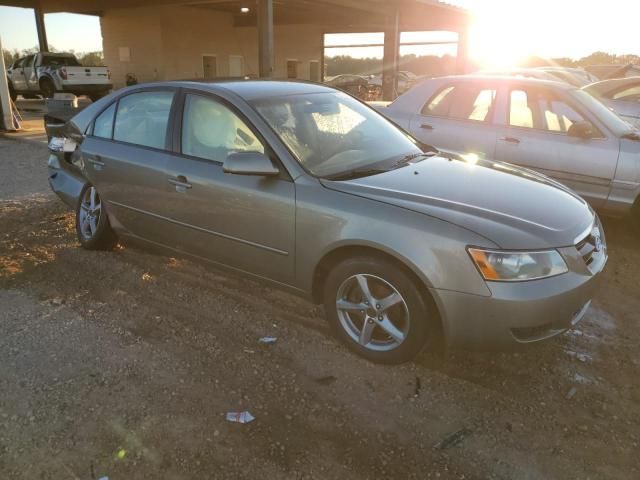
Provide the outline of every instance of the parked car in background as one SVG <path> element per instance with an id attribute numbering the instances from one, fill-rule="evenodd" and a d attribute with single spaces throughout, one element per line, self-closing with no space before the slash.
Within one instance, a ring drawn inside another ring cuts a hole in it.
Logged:
<path id="1" fill-rule="evenodd" d="M 420 81 L 420 77 L 411 72 L 407 71 L 399 71 L 397 77 L 397 94 L 399 95 L 407 91 Z M 374 76 L 370 79 L 371 84 L 375 85 L 379 87 L 380 91 L 382 91 L 382 74 Z"/>
<path id="2" fill-rule="evenodd" d="M 636 77 L 624 78 L 601 81 L 584 87 L 583 90 L 594 96 L 611 108 L 619 115 L 633 125 L 640 128 L 640 76 Z"/>
<path id="3" fill-rule="evenodd" d="M 629 64 L 625 65 L 614 64 L 610 65 L 594 65 L 585 67 L 586 70 L 601 80 L 632 77 L 640 76 L 640 65 Z"/>
<path id="4" fill-rule="evenodd" d="M 81 65 L 73 54 L 63 53 L 37 53 L 17 60 L 7 70 L 7 75 L 11 97 L 15 100 L 19 94 L 28 98 L 40 95 L 46 98 L 52 98 L 56 92 L 72 93 L 76 95 L 88 95 L 92 100 L 96 100 L 107 94 L 112 88 L 109 70 L 105 67 L 86 67 Z"/>
<path id="5" fill-rule="evenodd" d="M 439 155 L 350 95 L 321 85 L 301 82 L 239 81 L 218 83 L 169 82 L 125 88 L 89 106 L 63 126 L 50 126 L 49 180 L 53 190 L 75 210 L 78 242 L 87 249 L 112 248 L 121 236 L 250 275 L 324 304 L 329 323 L 352 350 L 373 361 L 395 363 L 409 360 L 442 333 L 450 345 L 513 345 L 543 340 L 563 332 L 580 321 L 588 309 L 607 260 L 604 232 L 595 213 L 581 197 L 545 177 L 510 165 L 488 161 L 469 162 L 458 156 Z"/>
<path id="6" fill-rule="evenodd" d="M 421 141 L 442 149 L 475 154 L 485 158 L 517 164 L 545 174 L 570 187 L 590 202 L 592 206 L 605 212 L 618 215 L 632 213 L 636 224 L 640 224 L 640 132 L 586 92 L 563 83 L 522 78 L 470 75 L 445 77 L 425 81 L 380 111 Z"/>
<path id="7" fill-rule="evenodd" d="M 515 68 L 496 71 L 485 71 L 479 73 L 489 75 L 511 76 L 551 81 L 561 81 L 577 87 L 581 87 L 597 81 L 597 78 L 582 69 L 545 66 L 546 67 L 528 68 Z"/>
<path id="8" fill-rule="evenodd" d="M 543 71 L 550 74 L 563 81 L 577 87 L 581 87 L 592 83 L 598 81 L 598 78 L 585 70 L 581 68 L 575 68 L 555 66 L 544 66 L 542 67 L 537 67 L 536 70 Z"/>
<path id="9" fill-rule="evenodd" d="M 379 87 L 370 83 L 366 77 L 358 75 L 342 74 L 325 81 L 325 84 L 331 87 L 339 89 L 365 101 L 377 99 L 380 96 Z"/>

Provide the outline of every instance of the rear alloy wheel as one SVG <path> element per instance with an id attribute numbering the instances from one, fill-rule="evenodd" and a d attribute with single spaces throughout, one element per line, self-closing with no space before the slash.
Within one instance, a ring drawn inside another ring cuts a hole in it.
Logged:
<path id="1" fill-rule="evenodd" d="M 117 243 L 117 237 L 111 228 L 105 211 L 98 193 L 94 186 L 90 185 L 86 185 L 81 194 L 76 211 L 76 230 L 78 238 L 82 247 L 91 250 L 111 250 Z"/>
<path id="2" fill-rule="evenodd" d="M 50 79 L 46 78 L 44 78 L 40 83 L 40 88 L 42 96 L 46 99 L 50 99 L 54 97 L 55 93 L 55 87 L 53 83 Z"/>
<path id="3" fill-rule="evenodd" d="M 419 290 L 407 273 L 390 261 L 367 257 L 348 259 L 340 264 L 328 275 L 325 292 L 325 308 L 328 319 L 342 341 L 352 350 L 371 361 L 380 363 L 397 364 L 412 360 L 424 348 L 430 333 L 429 311 Z"/>

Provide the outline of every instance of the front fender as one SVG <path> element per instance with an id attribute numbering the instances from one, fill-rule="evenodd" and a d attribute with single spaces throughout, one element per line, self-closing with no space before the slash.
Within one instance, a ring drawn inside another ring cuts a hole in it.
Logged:
<path id="1" fill-rule="evenodd" d="M 399 207 L 356 196 L 327 189 L 319 185 L 297 185 L 296 242 L 296 276 L 300 287 L 308 293 L 312 292 L 314 279 L 317 268 L 325 258 L 337 249 L 349 247 L 374 249 L 393 257 L 412 270 L 427 288 L 452 290 L 485 296 L 491 295 L 486 284 L 477 271 L 466 250 L 467 245 L 476 245 L 497 248 L 485 238 L 470 231 L 447 222 Z"/>

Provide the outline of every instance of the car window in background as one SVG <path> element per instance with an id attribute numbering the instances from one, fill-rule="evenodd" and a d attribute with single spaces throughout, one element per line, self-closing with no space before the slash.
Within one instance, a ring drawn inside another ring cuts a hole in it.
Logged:
<path id="1" fill-rule="evenodd" d="M 492 89 L 487 89 L 480 86 L 463 85 L 461 86 L 449 87 L 437 94 L 424 108 L 422 113 L 426 115 L 444 116 L 455 119 L 464 120 L 471 120 L 483 122 L 487 120 L 492 109 L 496 96 L 496 90 Z"/>
<path id="2" fill-rule="evenodd" d="M 183 115 L 182 138 L 182 153 L 199 158 L 223 162 L 230 153 L 252 151 L 264 153 L 264 146 L 251 130 L 231 109 L 216 101 L 202 96 L 188 94 L 186 100 Z"/>
<path id="3" fill-rule="evenodd" d="M 81 66 L 75 57 L 71 56 L 49 56 L 45 55 L 42 59 L 42 66 Z"/>
<path id="4" fill-rule="evenodd" d="M 581 122 L 586 121 L 584 117 L 564 101 L 549 94 L 548 92 L 538 94 L 538 104 L 545 122 L 546 129 L 550 131 L 557 132 L 566 133 L 573 124 L 577 122 Z"/>
<path id="5" fill-rule="evenodd" d="M 14 69 L 21 68 L 23 67 L 25 58 L 22 58 L 15 61 L 13 67 Z"/>
<path id="6" fill-rule="evenodd" d="M 114 103 L 97 117 L 94 124 L 93 135 L 94 136 L 107 139 L 111 139 L 113 131 L 113 124 L 115 109 L 115 103 Z"/>
<path id="7" fill-rule="evenodd" d="M 530 101 L 528 92 L 521 90 L 512 90 L 510 94 L 509 125 L 511 126 L 527 128 L 534 128 L 534 118 L 533 111 L 530 106 Z"/>
<path id="8" fill-rule="evenodd" d="M 450 105 L 453 98 L 452 91 L 453 93 L 455 87 L 451 86 L 442 90 L 424 106 L 421 113 L 424 115 L 443 116 L 448 116 Z"/>
<path id="9" fill-rule="evenodd" d="M 286 145 L 304 168 L 314 175 L 321 177 L 332 177 L 357 169 L 364 169 L 388 167 L 408 155 L 422 153 L 414 140 L 379 114 L 348 95 L 341 93 L 318 93 L 310 95 L 294 95 L 257 100 L 252 102 L 255 108 Z"/>
<path id="10" fill-rule="evenodd" d="M 600 101 L 596 99 L 584 90 L 573 90 L 568 93 L 577 103 L 584 107 L 584 109 L 592 114 L 610 130 L 615 136 L 619 137 L 627 134 L 634 129 L 632 126 L 612 111 Z"/>
<path id="11" fill-rule="evenodd" d="M 640 86 L 632 86 L 634 87 L 627 88 L 615 94 L 613 97 L 614 100 L 631 101 L 640 102 Z"/>
<path id="12" fill-rule="evenodd" d="M 173 92 L 159 91 L 149 91 L 130 94 L 121 98 L 118 105 L 116 116 L 114 134 L 114 140 L 160 149 L 165 149 L 166 135 L 170 112 L 174 94 Z"/>

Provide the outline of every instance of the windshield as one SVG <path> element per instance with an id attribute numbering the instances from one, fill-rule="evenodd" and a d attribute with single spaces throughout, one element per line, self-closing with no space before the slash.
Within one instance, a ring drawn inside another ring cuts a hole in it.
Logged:
<path id="1" fill-rule="evenodd" d="M 334 177 L 353 170 L 378 169 L 388 166 L 410 155 L 423 153 L 414 140 L 379 114 L 346 94 L 337 92 L 287 96 L 264 99 L 253 102 L 254 107 L 288 147 L 305 169 L 312 174 L 319 177 Z"/>
<path id="2" fill-rule="evenodd" d="M 42 61 L 42 66 L 80 66 L 80 65 L 76 58 L 72 56 L 43 56 Z"/>
<path id="3" fill-rule="evenodd" d="M 585 91 L 583 90 L 575 90 L 573 93 L 580 102 L 587 108 L 619 138 L 629 133 L 633 128 L 630 124 L 621 118 L 600 101 Z"/>

